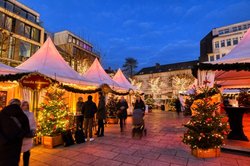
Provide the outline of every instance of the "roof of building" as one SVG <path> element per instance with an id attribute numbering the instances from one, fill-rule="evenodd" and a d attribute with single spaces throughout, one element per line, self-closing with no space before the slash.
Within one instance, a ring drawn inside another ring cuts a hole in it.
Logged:
<path id="1" fill-rule="evenodd" d="M 159 64 L 151 67 L 147 67 L 140 70 L 136 75 L 150 74 L 155 73 L 165 72 L 172 71 L 188 69 L 191 69 L 194 65 L 198 63 L 198 61 L 196 60 L 194 61 L 190 61 L 177 63 L 161 65 Z"/>

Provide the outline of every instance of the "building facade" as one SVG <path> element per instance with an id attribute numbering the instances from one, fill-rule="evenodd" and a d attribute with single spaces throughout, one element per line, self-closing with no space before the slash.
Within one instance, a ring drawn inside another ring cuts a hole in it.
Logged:
<path id="1" fill-rule="evenodd" d="M 217 28 L 212 29 L 200 42 L 200 57 L 199 61 L 201 62 L 208 61 L 214 61 L 219 59 L 222 57 L 227 55 L 239 42 L 250 26 L 250 21 L 244 21 L 246 22 L 242 22 Z"/>
<path id="2" fill-rule="evenodd" d="M 37 12 L 31 9 L 17 1 L 13 0 L 0 0 L 0 60 L 1 62 L 11 66 L 16 66 L 20 64 L 27 59 L 33 54 L 37 51 L 42 44 L 44 40 L 44 28 L 40 24 L 39 17 L 41 16 Z"/>
<path id="3" fill-rule="evenodd" d="M 172 98 L 178 95 L 178 93 L 182 93 L 190 88 L 190 86 L 194 83 L 195 79 L 192 74 L 192 70 L 191 72 L 192 67 L 198 63 L 198 61 L 187 61 L 189 62 L 185 62 L 163 65 L 157 64 L 154 66 L 141 69 L 134 77 L 134 78 L 136 82 L 141 82 L 141 89 L 145 94 L 145 96 L 151 96 L 156 100 L 160 102 L 164 101 L 164 100 Z"/>
<path id="4" fill-rule="evenodd" d="M 64 57 L 65 59 L 73 69 L 80 73 L 84 73 L 90 66 L 97 57 L 100 61 L 100 53 L 94 51 L 92 44 L 89 43 L 83 39 L 78 36 L 75 35 L 71 32 L 65 30 L 65 31 L 58 32 L 54 34 L 54 42 L 60 52 Z"/>

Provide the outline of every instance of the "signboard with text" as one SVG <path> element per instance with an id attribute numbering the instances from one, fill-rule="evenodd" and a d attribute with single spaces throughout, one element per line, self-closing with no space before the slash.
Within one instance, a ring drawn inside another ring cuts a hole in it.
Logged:
<path id="1" fill-rule="evenodd" d="M 52 81 L 48 78 L 38 73 L 32 73 L 28 75 L 23 77 L 20 81 L 19 81 L 22 86 L 22 87 L 29 88 L 33 90 L 39 90 L 49 87 L 51 85 Z"/>

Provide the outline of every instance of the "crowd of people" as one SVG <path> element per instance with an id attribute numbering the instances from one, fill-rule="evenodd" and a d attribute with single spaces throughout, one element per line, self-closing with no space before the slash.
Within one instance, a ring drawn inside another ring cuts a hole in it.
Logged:
<path id="1" fill-rule="evenodd" d="M 84 127 L 85 135 L 85 141 L 94 141 L 93 135 L 92 132 L 94 117 L 96 117 L 98 128 L 97 132 L 94 134 L 98 137 L 103 137 L 104 135 L 104 127 L 106 116 L 107 118 L 106 105 L 105 98 L 102 92 L 100 92 L 99 95 L 99 101 L 98 106 L 92 101 L 92 97 L 93 96 L 89 95 L 87 101 L 83 103 L 83 98 L 81 97 L 78 98 L 77 107 L 77 112 L 81 112 L 82 116 L 79 119 L 79 126 L 82 130 Z M 122 95 L 117 103 L 116 102 L 115 110 L 117 118 L 119 118 L 120 130 L 122 133 L 127 122 L 126 121 L 128 114 L 127 110 L 128 108 L 128 104 L 124 97 Z M 138 96 L 134 104 L 134 109 L 141 109 L 144 113 L 145 111 L 145 105 L 143 101 L 140 96 Z"/>
<path id="2" fill-rule="evenodd" d="M 30 150 L 33 145 L 33 139 L 36 133 L 36 125 L 35 118 L 33 112 L 29 112 L 29 103 L 26 101 L 21 102 L 19 99 L 13 99 L 9 101 L 8 105 L 0 111 L 0 165 L 5 165 L 18 166 L 20 158 L 21 153 L 23 153 L 23 166 L 29 166 Z M 92 135 L 94 117 L 96 117 L 98 124 L 97 137 L 104 137 L 104 125 L 106 117 L 106 106 L 105 97 L 101 91 L 99 94 L 99 102 L 97 106 L 93 101 L 91 95 L 89 95 L 87 101 L 84 102 L 82 97 L 79 97 L 77 104 L 77 111 L 82 113 L 80 120 L 80 130 L 84 130 L 85 141 L 94 141 L 93 134 Z M 128 104 L 123 95 L 116 104 L 117 113 L 117 117 L 120 121 L 120 130 L 122 133 L 126 124 Z M 141 109 L 144 113 L 145 109 L 145 105 L 141 98 L 138 96 L 134 105 L 134 109 Z"/>

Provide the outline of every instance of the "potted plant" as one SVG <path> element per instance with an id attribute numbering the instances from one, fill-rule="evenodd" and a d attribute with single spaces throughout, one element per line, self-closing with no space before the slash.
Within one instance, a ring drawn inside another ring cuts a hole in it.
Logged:
<path id="1" fill-rule="evenodd" d="M 197 97 L 191 107 L 192 113 L 191 121 L 190 119 L 184 126 L 188 129 L 184 134 L 182 142 L 190 146 L 192 154 L 193 155 L 200 158 L 218 157 L 220 154 L 220 149 L 223 144 L 225 139 L 228 132 L 227 123 L 222 122 L 222 117 L 217 110 L 218 110 L 219 103 L 213 99 L 214 93 L 209 93 L 215 90 L 206 86 L 200 89 L 200 93 L 197 93 L 196 96 Z"/>
<path id="2" fill-rule="evenodd" d="M 64 96 L 64 91 L 56 88 L 57 87 L 52 87 L 47 90 L 47 92 L 45 98 L 45 102 L 40 105 L 40 109 L 38 115 L 38 136 L 42 136 L 42 143 L 45 147 L 50 148 L 63 144 L 62 135 L 62 133 L 66 133 L 67 130 L 69 130 L 70 126 L 69 120 L 70 118 L 67 104 L 65 104 L 63 96 Z"/>

